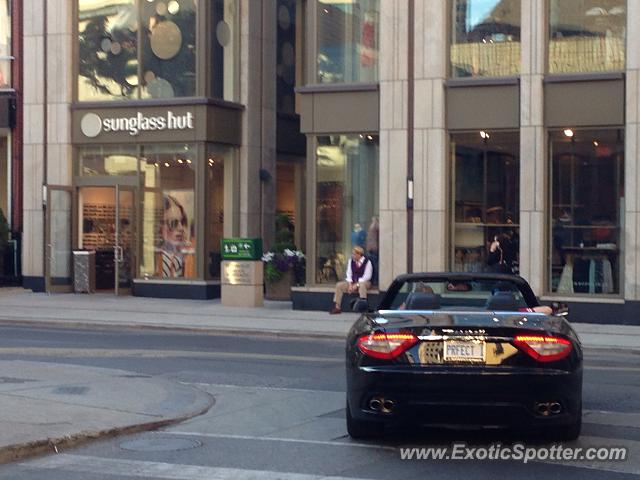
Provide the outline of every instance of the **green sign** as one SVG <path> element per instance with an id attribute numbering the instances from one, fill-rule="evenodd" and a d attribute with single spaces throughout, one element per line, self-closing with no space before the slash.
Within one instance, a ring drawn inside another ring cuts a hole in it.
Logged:
<path id="1" fill-rule="evenodd" d="M 222 241 L 222 260 L 260 260 L 262 256 L 262 238 L 224 238 Z"/>

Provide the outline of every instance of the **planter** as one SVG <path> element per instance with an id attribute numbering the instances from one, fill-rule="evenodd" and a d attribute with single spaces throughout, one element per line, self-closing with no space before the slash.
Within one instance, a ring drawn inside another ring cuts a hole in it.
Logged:
<path id="1" fill-rule="evenodd" d="M 291 287 L 293 283 L 293 272 L 289 270 L 284 273 L 280 280 L 276 281 L 277 282 L 266 281 L 266 291 L 265 298 L 271 300 L 291 300 Z"/>

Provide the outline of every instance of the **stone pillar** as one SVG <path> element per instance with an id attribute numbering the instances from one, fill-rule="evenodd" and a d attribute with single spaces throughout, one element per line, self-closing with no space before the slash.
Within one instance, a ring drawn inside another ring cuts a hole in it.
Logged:
<path id="1" fill-rule="evenodd" d="M 23 111 L 24 118 L 23 175 L 23 232 L 22 273 L 27 286 L 34 285 L 44 278 L 43 263 L 44 244 L 43 229 L 43 200 L 42 195 L 44 155 L 43 151 L 44 139 L 43 121 L 44 117 L 44 23 L 43 0 L 23 0 L 23 10 L 24 55 L 23 59 L 24 83 Z M 44 288 L 43 280 L 40 288 Z"/>
<path id="2" fill-rule="evenodd" d="M 544 102 L 543 81 L 545 71 L 546 31 L 546 0 L 522 0 L 521 52 L 520 135 L 520 275 L 527 279 L 537 296 L 544 293 L 545 273 L 550 267 L 546 264 L 547 238 L 546 210 L 547 202 L 546 191 L 548 166 L 543 106 Z"/>
<path id="3" fill-rule="evenodd" d="M 444 81 L 446 80 L 448 61 L 447 39 L 448 3 L 440 0 L 416 1 L 415 20 L 415 118 L 414 140 L 415 144 L 414 163 L 414 257 L 413 268 L 415 272 L 430 271 L 441 271 L 446 269 L 449 252 L 448 243 L 448 229 L 452 219 L 447 214 L 447 182 L 450 177 L 448 170 L 450 166 L 447 156 L 447 135 L 445 125 L 445 98 Z"/>
<path id="4" fill-rule="evenodd" d="M 273 240 L 274 228 L 276 172 L 275 166 L 276 128 L 275 101 L 276 38 L 277 30 L 275 2 L 257 2 L 250 0 L 242 0 L 240 7 L 241 28 L 240 79 L 240 101 L 245 107 L 243 119 L 243 135 L 239 158 L 240 200 L 240 235 L 244 237 L 263 237 L 267 249 Z M 262 169 L 271 177 L 260 180 L 260 169 Z"/>
<path id="5" fill-rule="evenodd" d="M 640 169 L 638 169 L 640 128 L 640 27 L 637 20 L 640 14 L 640 2 L 627 2 L 627 40 L 626 63 L 626 91 L 625 166 L 625 172 L 624 203 L 625 207 L 623 225 L 624 241 L 624 257 L 620 259 L 624 266 L 624 299 L 629 300 L 640 300 L 640 286 L 639 282 L 640 268 L 640 256 L 638 252 L 640 248 L 640 236 L 638 232 L 640 225 Z"/>
<path id="6" fill-rule="evenodd" d="M 380 245 L 379 282 L 381 290 L 385 290 L 396 275 L 407 272 L 407 212 L 406 208 L 407 190 L 407 38 L 408 1 L 404 0 L 386 0 L 380 10 L 380 37 L 379 68 L 380 100 L 380 183 L 379 198 L 380 220 Z"/>
<path id="7" fill-rule="evenodd" d="M 24 176 L 23 190 L 24 206 L 24 227 L 22 261 L 22 272 L 28 286 L 37 287 L 44 274 L 43 264 L 45 248 L 44 241 L 43 184 L 60 185 L 71 185 L 72 179 L 70 129 L 70 105 L 72 101 L 72 44 L 73 38 L 72 17 L 73 5 L 68 0 L 25 0 L 23 4 L 24 12 L 24 146 L 23 154 Z M 45 22 L 47 26 L 46 51 L 46 66 L 44 46 Z M 47 176 L 44 171 L 46 154 Z M 47 17 L 45 20 L 45 1 Z M 47 105 L 45 120 L 45 101 Z"/>

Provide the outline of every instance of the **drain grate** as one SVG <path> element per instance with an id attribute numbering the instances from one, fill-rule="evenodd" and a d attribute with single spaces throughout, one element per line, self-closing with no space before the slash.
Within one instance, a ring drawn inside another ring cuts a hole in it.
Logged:
<path id="1" fill-rule="evenodd" d="M 202 442 L 192 439 L 174 438 L 158 436 L 154 436 L 152 437 L 146 437 L 124 442 L 120 444 L 120 448 L 124 450 L 142 452 L 154 452 L 177 451 L 193 449 L 202 446 Z"/>
<path id="2" fill-rule="evenodd" d="M 0 377 L 0 383 L 9 384 L 22 384 L 30 382 L 34 382 L 37 380 L 8 377 Z"/>
<path id="3" fill-rule="evenodd" d="M 58 387 L 53 390 L 53 394 L 72 395 L 84 395 L 89 391 L 89 387 L 79 386 L 64 386 L 62 387 Z"/>

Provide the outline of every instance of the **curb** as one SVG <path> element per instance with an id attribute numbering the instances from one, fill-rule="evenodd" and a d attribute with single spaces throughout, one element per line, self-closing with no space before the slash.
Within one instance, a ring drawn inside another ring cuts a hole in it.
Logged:
<path id="1" fill-rule="evenodd" d="M 0 319 L 0 326 L 11 326 L 30 327 L 28 326 L 86 329 L 98 328 L 111 331 L 136 331 L 147 330 L 160 332 L 165 331 L 192 333 L 205 333 L 211 335 L 238 335 L 260 337 L 291 338 L 298 339 L 313 337 L 315 339 L 333 341 L 337 340 L 342 341 L 346 340 L 347 334 L 339 334 L 305 331 L 266 329 L 255 329 L 206 326 L 201 327 L 195 326 L 164 325 L 142 324 L 126 325 L 101 322 L 83 322 L 79 321 L 31 319 L 27 320 Z"/>
<path id="2" fill-rule="evenodd" d="M 63 437 L 35 441 L 3 447 L 0 447 L 0 465 L 55 452 L 56 453 L 63 449 L 71 449 L 94 441 L 153 430 L 176 424 L 207 413 L 215 404 L 215 397 L 202 390 L 192 387 L 208 397 L 209 401 L 202 409 L 173 418 L 139 424 L 110 428 L 93 432 L 83 432 Z"/>

